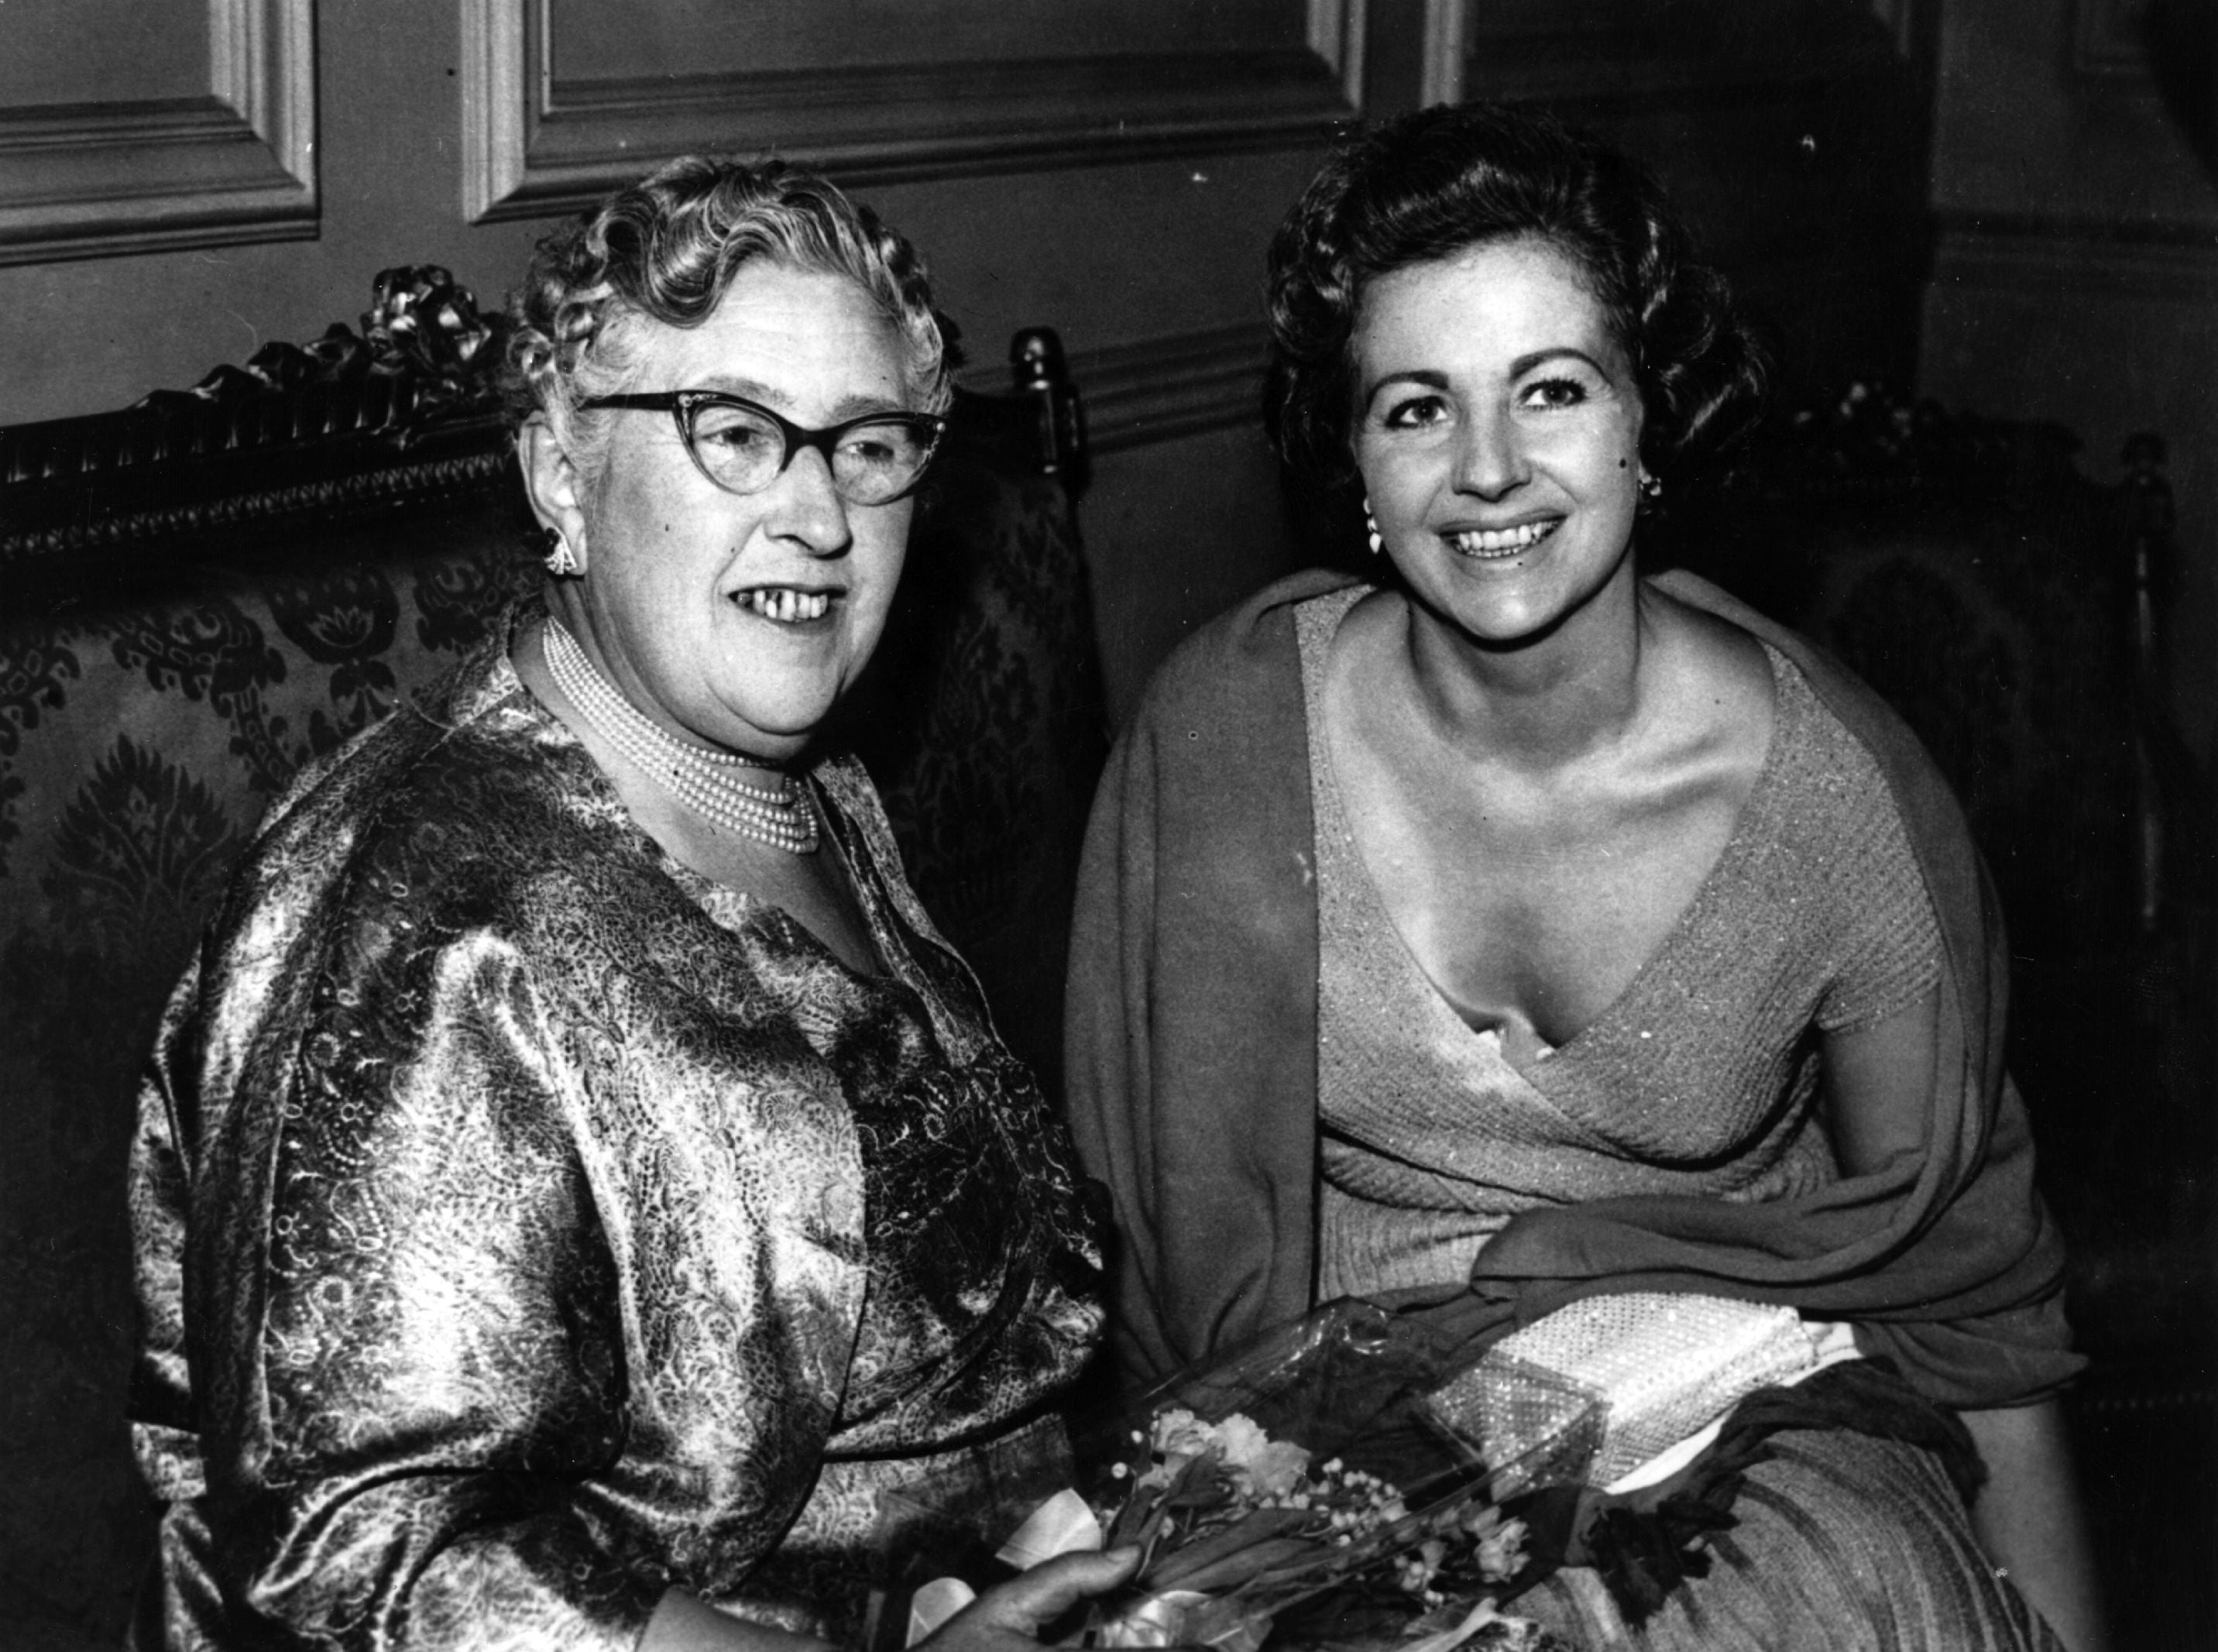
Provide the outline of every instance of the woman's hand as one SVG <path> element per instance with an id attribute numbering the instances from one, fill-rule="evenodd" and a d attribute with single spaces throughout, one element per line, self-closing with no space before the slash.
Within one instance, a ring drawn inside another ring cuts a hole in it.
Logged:
<path id="1" fill-rule="evenodd" d="M 1971 1507 L 1973 1527 L 1991 1559 L 2011 1578 L 2072 1652 L 2105 1652 L 2109 1643 L 2061 1406 L 2053 1399 L 2022 1408 L 1960 1412 L 1989 1471 L 1989 1479 Z"/>
<path id="2" fill-rule="evenodd" d="M 1050 1560 L 985 1592 L 920 1643 L 914 1652 L 1025 1652 L 1038 1646 L 1039 1632 L 1082 1599 L 1104 1593 L 1129 1581 L 1137 1570 L 1141 1551 L 1135 1547 L 1094 1554 L 1069 1554 Z"/>
<path id="3" fill-rule="evenodd" d="M 1082 1599 L 1107 1592 L 1130 1580 L 1137 1570 L 1141 1551 L 1133 1547 L 1098 1554 L 1070 1554 L 1043 1563 L 979 1596 L 915 1648 L 914 1652 L 1037 1652 L 1039 1631 Z M 834 1652 L 827 1643 L 728 1617 L 691 1595 L 674 1588 L 664 1594 L 641 1643 L 641 1652 Z"/>

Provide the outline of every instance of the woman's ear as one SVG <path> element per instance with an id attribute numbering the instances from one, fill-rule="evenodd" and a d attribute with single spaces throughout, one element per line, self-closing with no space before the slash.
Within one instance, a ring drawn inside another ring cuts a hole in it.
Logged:
<path id="1" fill-rule="evenodd" d="M 524 483 L 535 514 L 542 524 L 560 536 L 580 574 L 586 570 L 589 556 L 582 482 L 576 466 L 542 415 L 534 415 L 517 430 L 517 443 Z"/>

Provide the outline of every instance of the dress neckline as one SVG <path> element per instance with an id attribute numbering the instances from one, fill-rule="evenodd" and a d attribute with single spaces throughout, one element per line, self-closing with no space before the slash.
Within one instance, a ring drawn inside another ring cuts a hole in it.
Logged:
<path id="1" fill-rule="evenodd" d="M 1314 829 L 1320 843 L 1329 831 L 1345 845 L 1348 879 L 1362 923 L 1389 937 L 1440 1035 L 1493 1050 L 1521 1077 L 1540 1088 L 1567 1055 L 1589 1048 L 1636 1009 L 1655 979 L 1670 966 L 1704 914 L 1719 900 L 1767 826 L 1781 785 L 1784 761 L 1806 712 L 1805 687 L 1792 664 L 1769 642 L 1757 638 L 1770 670 L 1775 692 L 1773 727 L 1757 776 L 1737 812 L 1725 843 L 1682 909 L 1619 993 L 1572 1035 L 1552 1047 L 1530 1028 L 1539 1056 L 1520 1060 L 1506 1025 L 1474 1027 L 1423 968 L 1388 909 L 1355 837 L 1338 782 L 1322 715 L 1325 667 L 1331 641 L 1354 603 L 1379 588 L 1361 583 L 1318 594 L 1295 604 L 1295 623 L 1317 815 Z"/>
<path id="2" fill-rule="evenodd" d="M 681 863 L 634 820 L 611 782 L 574 732 L 525 684 L 510 657 L 513 628 L 487 683 L 486 706 L 509 705 L 532 727 L 537 739 L 562 752 L 576 772 L 576 795 L 614 826 L 631 836 L 640 851 L 713 924 L 730 935 L 775 925 L 790 944 L 870 991 L 908 992 L 916 997 L 944 1047 L 955 1050 L 964 1041 L 950 1037 L 956 1023 L 914 950 L 909 927 L 887 887 L 875 843 L 847 809 L 833 777 L 841 764 L 837 757 L 821 758 L 796 778 L 811 796 L 827 828 L 824 835 L 844 857 L 867 926 L 887 968 L 877 972 L 857 970 L 782 906 L 755 893 L 721 882 Z"/>

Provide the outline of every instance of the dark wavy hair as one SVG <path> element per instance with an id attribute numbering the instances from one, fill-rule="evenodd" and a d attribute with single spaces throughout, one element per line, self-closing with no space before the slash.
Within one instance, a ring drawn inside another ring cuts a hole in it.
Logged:
<path id="1" fill-rule="evenodd" d="M 712 316 L 740 268 L 759 258 L 852 279 L 873 299 L 901 340 L 909 393 L 920 411 L 942 411 L 950 400 L 951 342 L 934 311 L 925 266 L 912 244 L 833 184 L 807 170 L 778 160 L 753 164 L 728 158 L 693 156 L 673 160 L 542 240 L 523 286 L 510 300 L 511 331 L 503 382 L 509 414 L 516 424 L 542 416 L 587 477 L 597 479 L 605 447 L 607 415 L 582 407 L 583 401 L 623 388 L 632 366 L 629 335 L 640 317 L 683 329 Z"/>
<path id="2" fill-rule="evenodd" d="M 1343 139 L 1290 212 L 1270 245 L 1267 294 L 1273 345 L 1264 396 L 1266 425 L 1284 461 L 1297 475 L 1328 486 L 1353 478 L 1354 367 L 1349 347 L 1366 290 L 1382 275 L 1487 244 L 1527 237 L 1544 239 L 1579 265 L 1636 374 L 1645 411 L 1640 457 L 1651 473 L 1668 478 L 1719 453 L 1744 434 L 1760 411 L 1768 374 L 1766 357 L 1719 273 L 1700 262 L 1690 236 L 1656 180 L 1643 166 L 1546 114 L 1502 105 L 1473 104 L 1428 108 Z"/>

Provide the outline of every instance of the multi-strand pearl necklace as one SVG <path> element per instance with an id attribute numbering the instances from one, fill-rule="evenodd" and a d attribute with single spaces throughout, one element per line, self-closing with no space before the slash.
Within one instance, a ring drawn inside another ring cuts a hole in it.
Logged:
<path id="1" fill-rule="evenodd" d="M 816 817 L 787 780 L 774 790 L 740 779 L 740 770 L 771 767 L 730 753 L 699 748 L 670 735 L 633 707 L 604 677 L 561 622 L 549 616 L 542 635 L 545 658 L 554 680 L 588 722 L 645 774 L 690 808 L 733 832 L 795 854 L 814 853 L 819 843 Z"/>

